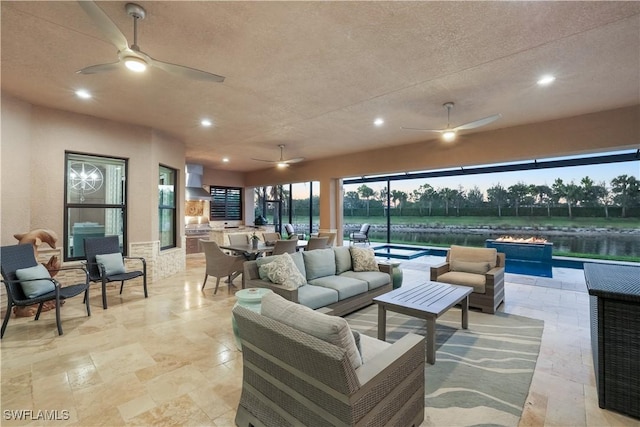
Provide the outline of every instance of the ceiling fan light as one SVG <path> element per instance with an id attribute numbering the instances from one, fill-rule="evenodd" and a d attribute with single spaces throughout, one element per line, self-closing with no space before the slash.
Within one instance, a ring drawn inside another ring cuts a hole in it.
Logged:
<path id="1" fill-rule="evenodd" d="M 442 135 L 443 140 L 447 142 L 451 142 L 455 140 L 456 136 L 456 132 L 452 130 L 447 130 L 443 132 Z"/>
<path id="2" fill-rule="evenodd" d="M 137 57 L 131 56 L 129 56 L 124 59 L 125 66 L 130 70 L 136 72 L 143 72 L 145 71 L 147 67 L 147 62 L 142 59 Z"/>
<path id="3" fill-rule="evenodd" d="M 288 164 L 285 162 L 278 162 L 277 165 L 278 168 L 284 168 L 288 167 Z"/>

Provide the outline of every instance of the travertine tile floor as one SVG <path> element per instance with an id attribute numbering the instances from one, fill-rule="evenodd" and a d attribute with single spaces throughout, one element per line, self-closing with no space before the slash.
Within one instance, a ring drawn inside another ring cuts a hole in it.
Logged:
<path id="1" fill-rule="evenodd" d="M 1 391 L 2 425 L 65 425 L 84 426 L 157 425 L 232 426 L 240 393 L 242 370 L 241 353 L 236 350 L 230 324 L 230 311 L 236 299 L 224 286 L 213 296 L 214 281 L 210 280 L 203 293 L 200 289 L 204 274 L 204 259 L 202 255 L 189 255 L 185 272 L 149 285 L 149 299 L 143 299 L 141 286 L 126 284 L 122 296 L 115 287 L 108 291 L 109 309 L 101 309 L 99 286 L 93 287 L 91 296 L 92 316 L 86 317 L 81 298 L 69 299 L 62 309 L 64 336 L 57 336 L 54 312 L 44 312 L 37 323 L 31 318 L 11 319 L 1 346 Z M 581 270 L 555 269 L 553 280 L 507 274 L 506 303 L 500 308 L 506 312 L 545 320 L 541 351 L 520 426 L 640 426 L 640 421 L 598 408 L 590 347 L 588 299 Z M 436 257 L 424 257 L 402 263 L 405 282 L 427 280 L 429 266 L 442 260 Z M 241 285 L 240 277 L 234 283 Z"/>

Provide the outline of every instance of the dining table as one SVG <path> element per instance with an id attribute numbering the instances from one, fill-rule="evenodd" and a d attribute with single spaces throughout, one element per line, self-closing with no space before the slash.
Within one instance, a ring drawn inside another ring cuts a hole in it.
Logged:
<path id="1" fill-rule="evenodd" d="M 243 254 L 249 260 L 254 260 L 260 256 L 264 254 L 268 254 L 273 251 L 275 245 L 268 245 L 261 241 L 260 240 L 256 246 L 250 243 L 246 244 L 232 244 L 220 245 L 220 249 L 231 251 L 235 253 Z M 298 251 L 305 248 L 308 242 L 305 240 L 298 240 L 296 247 L 297 252 Z"/>

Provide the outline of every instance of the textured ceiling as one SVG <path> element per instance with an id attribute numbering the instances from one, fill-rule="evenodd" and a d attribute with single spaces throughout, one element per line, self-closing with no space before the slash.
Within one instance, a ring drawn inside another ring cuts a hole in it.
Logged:
<path id="1" fill-rule="evenodd" d="M 1 2 L 1 90 L 30 103 L 158 129 L 186 143 L 187 160 L 220 169 L 247 171 L 266 167 L 250 158 L 278 159 L 278 144 L 286 144 L 285 157 L 304 157 L 308 160 L 427 140 L 435 135 L 404 130 L 399 127 L 444 128 L 448 119 L 442 103 L 455 101 L 450 124 L 457 125 L 501 112 L 502 118 L 476 132 L 640 104 L 640 2 L 219 2 L 197 1 L 137 2 L 147 10 L 147 17 L 139 23 L 138 46 L 154 58 L 227 76 L 223 84 L 192 81 L 154 69 L 136 76 L 124 69 L 86 76 L 74 73 L 85 66 L 117 61 L 117 52 L 76 2 Z M 133 24 L 124 9 L 125 2 L 98 2 L 132 44 Z M 538 77 L 546 72 L 557 75 L 555 84 L 542 89 L 535 84 Z M 83 102 L 72 94 L 77 88 L 90 89 L 95 98 Z M 211 129 L 198 126 L 201 117 L 211 118 L 215 124 Z M 375 117 L 384 117 L 384 127 L 373 127 Z M 224 165 L 221 157 L 232 159 Z"/>

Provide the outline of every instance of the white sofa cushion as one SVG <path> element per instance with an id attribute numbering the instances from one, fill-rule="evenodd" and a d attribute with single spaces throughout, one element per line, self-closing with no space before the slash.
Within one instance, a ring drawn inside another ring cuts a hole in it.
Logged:
<path id="1" fill-rule="evenodd" d="M 362 359 L 356 345 L 354 337 L 346 320 L 342 318 L 321 313 L 299 304 L 287 300 L 275 293 L 269 293 L 263 297 L 261 305 L 261 314 L 296 329 L 344 349 L 354 369 L 362 365 Z"/>
<path id="2" fill-rule="evenodd" d="M 332 248 L 326 249 L 319 249 L 303 252 L 303 257 L 305 266 L 307 282 L 320 277 L 335 275 L 336 269 L 336 264 L 334 252 Z"/>

